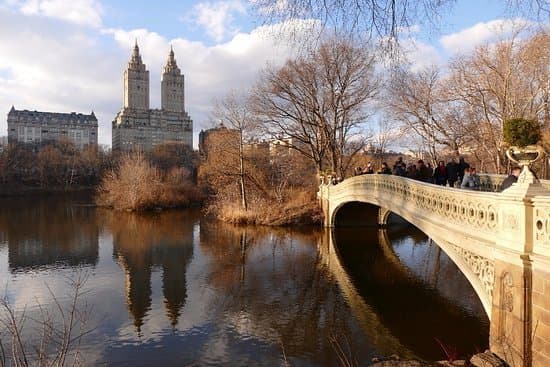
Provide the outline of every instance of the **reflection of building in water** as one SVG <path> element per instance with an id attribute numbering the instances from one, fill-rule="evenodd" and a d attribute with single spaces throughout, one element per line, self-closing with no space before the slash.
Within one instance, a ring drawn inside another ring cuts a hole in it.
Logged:
<path id="1" fill-rule="evenodd" d="M 12 271 L 24 270 L 26 268 L 45 266 L 59 263 L 71 266 L 84 264 L 95 265 L 98 259 L 98 244 L 99 232 L 95 216 L 95 209 L 90 207 L 78 206 L 63 198 L 43 198 L 38 200 L 34 199 L 27 202 L 23 199 L 15 200 L 4 199 L 0 208 L 0 243 L 4 237 L 8 244 L 8 258 L 9 266 Z"/>
<path id="2" fill-rule="evenodd" d="M 125 269 L 126 275 L 125 281 L 126 295 L 126 301 L 128 308 L 134 319 L 134 325 L 139 332 L 143 324 L 143 320 L 151 306 L 151 265 L 152 261 L 150 252 L 143 253 L 138 256 L 132 256 L 132 253 L 124 255 L 123 250 L 118 253 L 118 259 L 121 266 Z M 116 239 L 113 237 L 113 243 L 116 249 Z"/>
<path id="3" fill-rule="evenodd" d="M 126 273 L 126 295 L 128 308 L 134 319 L 134 324 L 139 332 L 152 303 L 151 278 L 152 269 L 156 266 L 162 268 L 163 293 L 167 316 L 174 327 L 176 325 L 187 297 L 186 270 L 193 254 L 193 223 L 185 221 L 185 213 L 163 213 L 158 215 L 150 216 L 126 215 L 118 214 L 112 218 L 110 223 L 113 236 L 114 255 Z"/>
<path id="4" fill-rule="evenodd" d="M 167 314 L 173 326 L 177 324 L 181 309 L 184 305 L 187 297 L 186 276 L 186 267 L 193 254 L 192 237 L 188 245 L 172 244 L 166 244 L 158 249 L 158 258 L 153 259 L 154 263 L 161 265 L 163 270 L 163 275 L 162 279 L 163 283 L 164 302 L 167 310 Z"/>

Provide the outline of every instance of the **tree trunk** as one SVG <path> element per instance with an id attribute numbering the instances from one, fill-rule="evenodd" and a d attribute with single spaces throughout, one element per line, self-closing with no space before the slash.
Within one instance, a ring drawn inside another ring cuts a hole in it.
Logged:
<path id="1" fill-rule="evenodd" d="M 239 150 L 240 168 L 240 175 L 239 173 L 240 180 L 241 196 L 241 200 L 242 208 L 246 211 L 248 210 L 248 206 L 246 193 L 245 182 L 244 157 L 243 141 L 242 134 L 242 129 L 240 132 Z"/>

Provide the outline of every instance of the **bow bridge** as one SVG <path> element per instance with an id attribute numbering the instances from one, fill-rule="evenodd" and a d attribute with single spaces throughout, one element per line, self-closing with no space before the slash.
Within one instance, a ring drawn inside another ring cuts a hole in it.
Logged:
<path id="1" fill-rule="evenodd" d="M 391 226 L 392 220 L 402 218 L 420 229 L 442 248 L 464 274 L 479 297 L 490 320 L 490 349 L 512 366 L 550 366 L 550 182 L 538 182 L 525 168 L 516 184 L 501 193 L 465 190 L 439 186 L 392 175 L 363 175 L 347 179 L 337 185 L 321 183 L 318 194 L 327 227 L 363 225 Z M 485 187 L 495 187 L 503 178 L 496 176 L 483 176 Z"/>

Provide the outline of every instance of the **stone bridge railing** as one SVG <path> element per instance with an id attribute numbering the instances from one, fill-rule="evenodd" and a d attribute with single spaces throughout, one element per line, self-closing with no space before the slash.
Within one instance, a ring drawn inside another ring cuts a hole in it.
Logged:
<path id="1" fill-rule="evenodd" d="M 504 176 L 482 175 L 482 181 L 487 191 L 476 191 L 444 187 L 390 175 L 365 175 L 349 178 L 338 184 L 320 184 L 318 195 L 325 217 L 325 226 L 338 225 L 338 211 L 351 202 L 363 202 L 379 207 L 380 218 L 383 222 L 390 212 L 397 214 L 419 228 L 438 243 L 464 273 L 478 294 L 491 320 L 490 348 L 513 366 L 550 366 L 550 185 L 548 181 L 538 182 L 524 170 L 515 185 L 502 192 L 489 192 L 499 188 Z"/>
<path id="2" fill-rule="evenodd" d="M 388 201 L 396 204 L 401 202 L 401 207 L 410 208 L 416 216 L 423 213 L 437 221 L 446 224 L 453 223 L 462 228 L 464 224 L 468 224 L 472 229 L 480 230 L 493 237 L 498 229 L 499 217 L 498 209 L 501 195 L 496 193 L 465 190 L 434 185 L 397 176 L 387 175 L 375 175 L 363 175 L 350 178 L 336 185 L 320 185 L 319 198 L 330 198 L 331 204 L 349 200 L 349 196 L 362 195 L 369 193 L 378 200 Z M 494 181 L 484 180 L 485 185 L 499 185 Z"/>
<path id="3" fill-rule="evenodd" d="M 507 176 L 498 174 L 489 174 L 481 173 L 479 175 L 481 184 L 480 191 L 495 192 L 499 192 L 502 184 L 504 180 Z M 321 176 L 320 181 L 320 185 L 336 184 L 336 177 L 328 176 Z M 539 180 L 542 186 L 550 190 L 550 180 Z"/>

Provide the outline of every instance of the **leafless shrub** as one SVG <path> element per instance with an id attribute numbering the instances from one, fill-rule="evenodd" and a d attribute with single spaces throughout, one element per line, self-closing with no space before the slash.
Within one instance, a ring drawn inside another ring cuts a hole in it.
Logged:
<path id="1" fill-rule="evenodd" d="M 103 177 L 96 196 L 97 205 L 111 207 L 117 210 L 144 210 L 159 207 L 173 207 L 186 205 L 198 199 L 198 193 L 191 181 L 189 172 L 183 168 L 173 168 L 164 173 L 147 161 L 141 152 L 137 152 L 123 156 L 117 167 L 107 172 Z"/>
<path id="2" fill-rule="evenodd" d="M 239 224 L 253 224 L 277 226 L 296 224 L 317 224 L 321 222 L 322 214 L 313 195 L 309 190 L 299 189 L 292 189 L 287 192 L 285 200 L 281 204 L 276 204 L 271 200 L 264 198 L 251 198 L 248 210 L 243 210 L 237 201 L 229 199 L 212 201 L 207 207 L 207 211 L 214 213 L 217 218 L 230 223 Z"/>
<path id="3" fill-rule="evenodd" d="M 26 309 L 20 312 L 15 309 L 6 296 L 0 300 L 0 324 L 4 329 L 0 334 L 0 367 L 17 366 L 54 366 L 58 367 L 82 365 L 80 347 L 82 339 L 94 329 L 88 326 L 88 322 L 92 308 L 82 299 L 87 293 L 84 287 L 88 277 L 87 273 L 81 272 L 74 278 L 67 281 L 72 292 L 70 296 L 70 302 L 67 306 L 62 305 L 58 295 L 54 295 L 51 289 L 46 285 L 52 300 L 50 307 L 38 304 L 39 314 L 38 318 L 29 315 Z"/>

